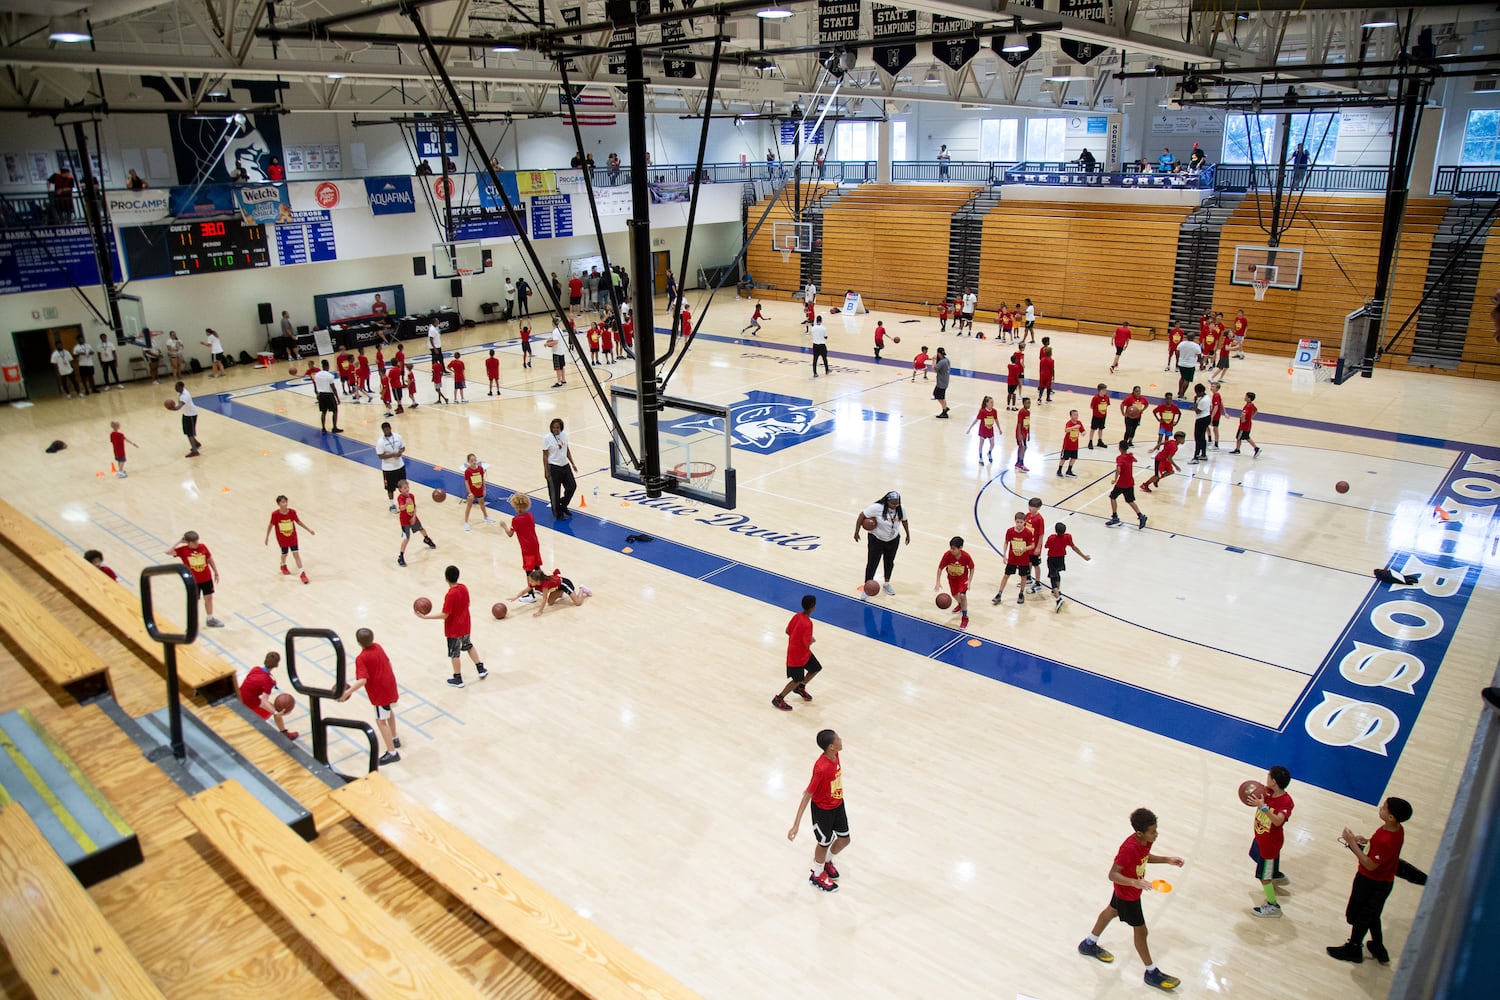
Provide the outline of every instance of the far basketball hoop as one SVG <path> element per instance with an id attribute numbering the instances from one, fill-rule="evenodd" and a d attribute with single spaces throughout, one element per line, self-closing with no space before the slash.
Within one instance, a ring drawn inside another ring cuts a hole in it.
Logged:
<path id="1" fill-rule="evenodd" d="M 1270 283 L 1267 279 L 1258 279 L 1253 280 L 1252 288 L 1256 301 L 1263 301 L 1269 288 Z"/>
<path id="2" fill-rule="evenodd" d="M 1253 270 L 1253 277 L 1251 283 L 1254 296 L 1257 301 L 1262 301 L 1271 285 L 1277 281 L 1278 267 L 1274 265 L 1254 265 Z"/>

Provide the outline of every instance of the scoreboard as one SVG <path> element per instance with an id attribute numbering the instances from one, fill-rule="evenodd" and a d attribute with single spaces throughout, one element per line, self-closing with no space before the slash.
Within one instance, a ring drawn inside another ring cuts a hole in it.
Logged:
<path id="1" fill-rule="evenodd" d="M 246 224 L 238 218 L 156 226 L 122 228 L 127 265 L 132 278 L 191 275 L 272 266 L 264 226 Z"/>

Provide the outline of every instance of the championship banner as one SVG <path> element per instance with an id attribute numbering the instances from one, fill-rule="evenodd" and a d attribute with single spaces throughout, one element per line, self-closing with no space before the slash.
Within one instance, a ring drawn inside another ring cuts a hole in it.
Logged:
<path id="1" fill-rule="evenodd" d="M 115 225 L 138 225 L 158 221 L 170 215 L 169 191 L 165 189 L 149 189 L 142 191 L 105 191 L 108 215 Z"/>
<path id="2" fill-rule="evenodd" d="M 1040 33 L 1034 33 L 1025 35 L 1026 49 L 1018 52 L 1007 52 L 1003 50 L 1006 34 L 998 34 L 993 37 L 991 43 L 992 47 L 999 58 L 1010 66 L 1019 68 L 1029 59 L 1039 51 L 1042 45 L 1042 37 Z"/>
<path id="3" fill-rule="evenodd" d="M 931 43 L 932 53 L 937 60 L 955 71 L 962 69 L 979 51 L 980 43 L 976 36 L 948 41 L 935 41 Z M 933 15 L 932 22 L 932 34 L 939 34 L 969 31 L 973 28 L 973 22 L 965 19 Z"/>
<path id="4" fill-rule="evenodd" d="M 915 37 L 917 30 L 917 11 L 878 4 L 872 4 L 873 38 L 876 42 Z M 916 44 L 908 42 L 904 44 L 876 45 L 872 50 L 872 57 L 877 67 L 893 77 L 907 66 L 916 56 Z"/>
<path id="5" fill-rule="evenodd" d="M 235 196 L 243 221 L 248 225 L 262 225 L 294 222 L 292 211 L 285 186 L 269 184 L 245 186 L 235 189 Z"/>
<path id="6" fill-rule="evenodd" d="M 522 197 L 528 197 L 544 195 L 551 195 L 559 193 L 555 171 L 516 171 L 515 176 L 518 195 Z"/>
<path id="7" fill-rule="evenodd" d="M 668 78 L 683 79 L 695 78 L 697 69 L 696 62 L 672 58 L 664 53 L 663 60 L 664 75 Z M 665 45 L 680 41 L 684 48 L 691 38 L 689 22 L 678 21 L 676 22 L 664 22 L 661 26 L 661 40 Z M 677 0 L 659 0 L 659 8 L 662 13 L 668 13 L 678 8 Z M 693 2 L 686 2 L 681 5 L 689 8 L 693 6 Z"/>
<path id="8" fill-rule="evenodd" d="M 377 216 L 383 215 L 413 213 L 416 209 L 411 178 L 407 176 L 365 177 L 364 182 L 368 204 L 372 213 Z"/>
<path id="9" fill-rule="evenodd" d="M 818 0 L 818 27 L 820 43 L 832 43 L 859 40 L 861 0 Z"/>
<path id="10" fill-rule="evenodd" d="M 576 27 L 582 25 L 582 6 L 560 8 L 560 14 L 565 26 Z M 563 64 L 568 73 L 574 73 L 581 72 L 580 67 L 575 59 L 571 57 L 564 57 Z M 582 45 L 583 38 L 581 34 L 571 35 L 571 41 L 575 44 Z"/>
<path id="11" fill-rule="evenodd" d="M 629 23 L 616 23 L 610 35 L 609 48 L 616 50 L 622 50 L 637 43 L 637 27 L 633 20 Z M 607 72 L 612 75 L 625 75 L 625 57 L 623 52 L 611 52 L 607 58 Z M 625 0 L 630 6 L 634 18 L 644 17 L 651 13 L 651 0 Z"/>
<path id="12" fill-rule="evenodd" d="M 287 185 L 292 210 L 298 212 L 323 211 L 350 208 L 369 208 L 365 183 L 360 180 L 330 181 L 297 182 Z"/>
<path id="13" fill-rule="evenodd" d="M 1058 0 L 1058 13 L 1083 20 L 1104 23 L 1107 19 L 1104 0 Z M 1109 46 L 1065 38 L 1060 41 L 1060 47 L 1064 54 L 1080 64 L 1087 64 L 1108 50 Z"/>

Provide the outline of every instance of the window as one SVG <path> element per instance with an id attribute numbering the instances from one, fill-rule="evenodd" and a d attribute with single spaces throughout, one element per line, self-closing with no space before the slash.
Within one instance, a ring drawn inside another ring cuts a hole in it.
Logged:
<path id="1" fill-rule="evenodd" d="M 1479 166 L 1500 164 L 1500 109 L 1475 109 L 1468 113 L 1464 135 L 1460 165 Z"/>
<path id="2" fill-rule="evenodd" d="M 907 160 L 907 121 L 891 121 L 891 140 L 890 159 L 895 160 Z"/>
<path id="3" fill-rule="evenodd" d="M 1267 152 L 1276 149 L 1274 138 L 1276 123 L 1276 115 L 1258 115 L 1230 114 L 1225 117 L 1223 150 L 1220 162 L 1231 164 L 1265 164 L 1276 154 Z"/>
<path id="4" fill-rule="evenodd" d="M 1059 117 L 1037 117 L 1028 119 L 1026 123 L 1026 141 L 1025 156 L 1027 161 L 1061 162 L 1065 157 L 1064 149 L 1066 130 L 1066 119 Z"/>
<path id="5" fill-rule="evenodd" d="M 1293 115 L 1289 146 L 1289 160 L 1297 144 L 1301 143 L 1309 154 L 1313 164 L 1332 165 L 1335 161 L 1335 154 L 1338 143 L 1341 117 L 1338 113 Z"/>
<path id="6" fill-rule="evenodd" d="M 1018 160 L 1018 120 L 1013 118 L 1005 119 L 983 119 L 980 123 L 980 137 L 979 158 L 984 161 L 1014 162 Z"/>
<path id="7" fill-rule="evenodd" d="M 864 161 L 874 159 L 877 146 L 876 137 L 876 122 L 841 122 L 835 126 L 832 159 L 843 160 Z"/>

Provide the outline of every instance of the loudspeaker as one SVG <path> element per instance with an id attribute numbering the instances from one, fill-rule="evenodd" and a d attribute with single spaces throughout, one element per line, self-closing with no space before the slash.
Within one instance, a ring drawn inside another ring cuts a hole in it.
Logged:
<path id="1" fill-rule="evenodd" d="M 488 248 L 483 248 L 481 252 L 482 254 L 482 266 L 485 270 L 492 266 L 492 250 Z"/>
<path id="2" fill-rule="evenodd" d="M 427 262 L 425 256 L 414 256 L 412 259 L 413 272 L 414 276 L 425 276 L 427 268 Z"/>
<path id="3" fill-rule="evenodd" d="M 461 278 L 455 278 L 450 279 L 450 292 L 453 298 L 461 298 L 463 294 L 463 283 Z"/>
<path id="4" fill-rule="evenodd" d="M 271 325 L 274 321 L 273 309 L 271 303 L 263 302 L 258 304 L 259 322 L 264 325 Z"/>

